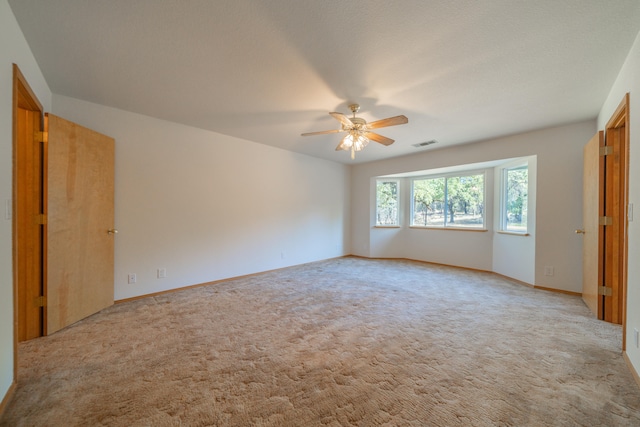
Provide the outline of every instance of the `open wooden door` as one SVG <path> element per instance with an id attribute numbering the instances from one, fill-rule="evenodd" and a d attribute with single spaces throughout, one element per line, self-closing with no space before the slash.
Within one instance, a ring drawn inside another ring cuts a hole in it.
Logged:
<path id="1" fill-rule="evenodd" d="M 114 198 L 114 139 L 50 114 L 45 114 L 45 128 L 48 136 L 46 154 L 47 171 L 45 187 L 46 195 L 46 289 L 46 334 L 52 333 L 113 304 L 114 298 Z"/>
<path id="2" fill-rule="evenodd" d="M 575 230 L 583 235 L 583 300 L 600 320 L 623 325 L 623 351 L 626 347 L 626 316 L 628 224 L 628 152 L 629 130 L 629 95 L 627 93 L 607 124 L 605 135 L 602 131 L 593 137 L 584 149 L 583 204 L 583 230 Z"/>
<path id="3" fill-rule="evenodd" d="M 583 234 L 583 282 L 582 297 L 585 303 L 597 317 L 601 319 L 602 307 L 602 298 L 599 298 L 599 288 L 602 282 L 602 253 L 603 233 L 602 227 L 599 223 L 599 218 L 602 214 L 604 192 L 604 158 L 600 154 L 600 148 L 604 146 L 604 133 L 600 130 L 585 146 L 583 150 L 583 229 L 575 232 Z"/>

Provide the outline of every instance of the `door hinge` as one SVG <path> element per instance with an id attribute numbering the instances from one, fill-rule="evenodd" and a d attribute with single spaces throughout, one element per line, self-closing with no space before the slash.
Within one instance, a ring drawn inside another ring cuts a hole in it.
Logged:
<path id="1" fill-rule="evenodd" d="M 48 132 L 38 131 L 39 132 L 35 132 L 34 137 L 36 142 L 48 142 Z"/>
<path id="2" fill-rule="evenodd" d="M 44 214 L 40 214 L 36 215 L 36 224 L 39 225 L 43 225 L 47 224 L 47 216 Z"/>
<path id="3" fill-rule="evenodd" d="M 611 287 L 599 286 L 598 289 L 598 295 L 607 296 L 612 296 L 612 289 Z"/>
<path id="4" fill-rule="evenodd" d="M 600 147 L 599 152 L 600 156 L 605 156 L 613 154 L 613 146 L 602 146 L 604 147 Z"/>
<path id="5" fill-rule="evenodd" d="M 609 216 L 603 216 L 599 217 L 599 225 L 608 226 L 612 225 L 613 223 L 613 218 Z"/>
<path id="6" fill-rule="evenodd" d="M 40 296 L 35 299 L 36 308 L 37 307 L 46 307 L 46 297 L 44 296 Z"/>

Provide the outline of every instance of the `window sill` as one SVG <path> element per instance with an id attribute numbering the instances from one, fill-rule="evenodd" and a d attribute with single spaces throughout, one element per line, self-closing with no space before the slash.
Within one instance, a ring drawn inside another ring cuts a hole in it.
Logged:
<path id="1" fill-rule="evenodd" d="M 502 234 L 509 235 L 527 237 L 525 236 L 530 236 L 530 234 L 526 232 L 520 232 L 504 231 L 500 230 L 496 232 L 500 234 Z"/>
<path id="2" fill-rule="evenodd" d="M 375 225 L 374 228 L 379 228 L 383 229 L 390 228 L 401 228 L 401 226 L 399 225 Z"/>
<path id="3" fill-rule="evenodd" d="M 484 228 L 475 228 L 453 227 L 441 227 L 419 226 L 410 226 L 409 228 L 413 229 L 432 230 L 444 230 L 459 231 L 482 232 L 487 232 L 488 230 Z"/>

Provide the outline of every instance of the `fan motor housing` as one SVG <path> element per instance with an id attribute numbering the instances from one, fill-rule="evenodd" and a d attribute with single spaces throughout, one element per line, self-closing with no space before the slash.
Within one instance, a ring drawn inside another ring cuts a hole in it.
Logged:
<path id="1" fill-rule="evenodd" d="M 363 119 L 358 117 L 353 117 L 348 119 L 354 124 L 354 127 L 358 129 L 363 127 L 366 126 L 367 121 Z"/>

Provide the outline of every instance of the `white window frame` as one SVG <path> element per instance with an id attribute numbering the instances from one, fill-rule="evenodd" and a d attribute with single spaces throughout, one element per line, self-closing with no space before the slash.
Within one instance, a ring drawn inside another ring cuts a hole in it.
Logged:
<path id="1" fill-rule="evenodd" d="M 473 170 L 471 171 L 464 171 L 445 174 L 417 176 L 411 178 L 410 193 L 410 228 L 436 229 L 463 230 L 476 231 L 486 231 L 487 199 L 487 170 Z M 464 226 L 448 225 L 446 210 L 445 212 L 444 225 L 427 225 L 415 224 L 414 217 L 414 182 L 419 180 L 445 178 L 445 187 L 444 191 L 445 199 L 445 205 L 446 207 L 447 193 L 448 188 L 447 183 L 447 179 L 458 177 L 476 176 L 477 175 L 483 175 L 483 187 L 482 191 L 484 204 L 482 216 L 482 223 L 477 226 Z"/>
<path id="2" fill-rule="evenodd" d="M 375 227 L 382 228 L 396 228 L 400 227 L 400 217 L 402 197 L 401 196 L 402 184 L 400 179 L 390 178 L 376 178 L 375 195 Z M 395 224 L 378 224 L 378 209 L 379 205 L 378 200 L 378 185 L 384 183 L 395 183 L 397 186 L 397 196 L 396 200 L 397 206 L 396 213 Z"/>
<path id="3" fill-rule="evenodd" d="M 522 162 L 524 163 L 515 164 L 502 168 L 501 175 L 500 207 L 500 231 L 504 233 L 528 235 L 529 229 L 529 218 L 528 213 L 530 189 L 529 172 L 529 162 Z M 527 169 L 527 216 L 524 230 L 508 229 L 508 219 L 507 204 L 508 194 L 507 196 L 508 187 L 507 183 L 509 171 L 520 170 L 523 169 Z"/>

